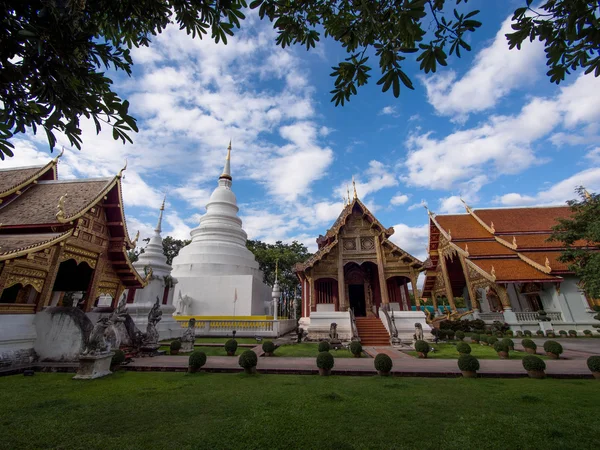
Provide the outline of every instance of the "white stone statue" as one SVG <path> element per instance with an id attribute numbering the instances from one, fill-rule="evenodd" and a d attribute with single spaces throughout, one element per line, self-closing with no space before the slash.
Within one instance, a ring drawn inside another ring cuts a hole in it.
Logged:
<path id="1" fill-rule="evenodd" d="M 181 351 L 182 353 L 191 352 L 194 350 L 195 334 L 195 318 L 191 318 L 188 323 L 188 327 L 185 330 L 181 339 L 182 344 Z"/>
<path id="2" fill-rule="evenodd" d="M 175 315 L 189 315 L 191 305 L 193 300 L 190 296 L 186 295 L 182 296 L 181 292 L 180 290 L 178 296 L 179 302 L 178 307 L 178 311 Z"/>

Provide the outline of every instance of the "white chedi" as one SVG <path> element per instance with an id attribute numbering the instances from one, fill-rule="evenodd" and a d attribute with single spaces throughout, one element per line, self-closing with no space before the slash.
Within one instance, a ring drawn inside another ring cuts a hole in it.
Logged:
<path id="1" fill-rule="evenodd" d="M 230 143 L 223 172 L 218 179 L 218 184 L 206 206 L 206 214 L 201 217 L 198 227 L 191 231 L 191 243 L 182 249 L 173 261 L 173 275 L 178 281 L 175 295 L 178 311 L 197 316 L 238 316 L 265 315 L 265 304 L 268 304 L 271 294 L 270 288 L 263 283 L 263 275 L 253 254 L 246 248 L 247 234 L 242 228 L 242 222 L 238 215 L 239 210 L 235 194 L 232 190 L 232 180 L 230 168 L 231 145 Z"/>

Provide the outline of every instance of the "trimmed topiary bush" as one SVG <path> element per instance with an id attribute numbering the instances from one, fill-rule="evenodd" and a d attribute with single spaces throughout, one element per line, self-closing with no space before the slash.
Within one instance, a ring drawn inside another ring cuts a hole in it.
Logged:
<path id="1" fill-rule="evenodd" d="M 471 342 L 474 343 L 479 343 L 481 338 L 479 334 L 472 334 L 471 337 Z"/>
<path id="2" fill-rule="evenodd" d="M 239 356 L 238 364 L 243 368 L 246 373 L 256 373 L 256 367 L 258 360 L 257 356 L 255 352 L 251 350 L 246 350 Z"/>
<path id="3" fill-rule="evenodd" d="M 519 338 L 523 337 L 523 332 L 521 330 L 517 330 L 515 336 L 515 337 Z"/>
<path id="4" fill-rule="evenodd" d="M 546 337 L 548 337 L 555 338 L 556 336 L 556 335 L 553 330 L 548 330 L 546 333 Z"/>
<path id="5" fill-rule="evenodd" d="M 464 342 L 460 342 L 456 345 L 456 349 L 459 353 L 464 354 L 470 354 L 471 352 L 471 347 L 468 343 Z"/>
<path id="6" fill-rule="evenodd" d="M 182 345 L 180 340 L 178 338 L 170 343 L 170 353 L 174 355 L 178 354 L 180 349 Z"/>
<path id="7" fill-rule="evenodd" d="M 321 341 L 320 343 L 319 341 L 318 350 L 320 352 L 328 352 L 330 349 L 330 345 L 328 341 Z"/>
<path id="8" fill-rule="evenodd" d="M 514 343 L 512 339 L 508 338 L 503 338 L 501 342 L 505 343 L 507 346 L 509 350 L 514 350 Z"/>
<path id="9" fill-rule="evenodd" d="M 595 356 L 590 356 L 587 360 L 587 365 L 589 369 L 593 374 L 596 379 L 600 379 L 600 356 L 594 355 Z"/>
<path id="10" fill-rule="evenodd" d="M 528 373 L 531 378 L 542 378 L 545 376 L 545 372 L 546 365 L 544 361 L 540 358 L 532 355 L 528 355 L 523 358 L 522 363 L 523 367 Z"/>
<path id="11" fill-rule="evenodd" d="M 458 366 L 461 371 L 465 377 L 476 377 L 476 372 L 480 367 L 479 361 L 473 356 L 469 354 L 462 354 L 458 359 Z"/>
<path id="12" fill-rule="evenodd" d="M 569 337 L 577 337 L 577 331 L 575 330 L 569 330 L 568 333 Z"/>
<path id="13" fill-rule="evenodd" d="M 535 354 L 536 352 L 537 346 L 533 340 L 529 339 L 523 339 L 521 343 L 527 353 Z"/>
<path id="14" fill-rule="evenodd" d="M 415 343 L 415 350 L 420 354 L 419 357 L 423 358 L 427 358 L 427 354 L 429 353 L 430 349 L 430 348 L 429 344 L 425 341 L 421 340 L 417 340 Z"/>
<path id="15" fill-rule="evenodd" d="M 356 341 L 352 341 L 350 344 L 349 348 L 351 353 L 356 357 L 360 357 L 362 353 L 362 346 L 360 342 Z"/>
<path id="16" fill-rule="evenodd" d="M 567 336 L 567 332 L 564 330 L 559 330 L 559 332 L 558 332 L 560 336 L 561 337 L 565 337 Z"/>
<path id="17" fill-rule="evenodd" d="M 512 330 L 508 330 L 505 332 L 505 336 L 509 337 L 513 337 L 514 336 L 514 332 Z"/>
<path id="18" fill-rule="evenodd" d="M 482 327 L 482 328 L 475 329 L 474 332 L 475 333 L 481 335 L 485 334 L 485 328 Z"/>
<path id="19" fill-rule="evenodd" d="M 554 359 L 558 359 L 561 353 L 562 354 L 563 353 L 563 349 L 562 345 L 555 341 L 549 340 L 544 343 L 543 349 L 547 354 L 547 355 Z"/>
<path id="20" fill-rule="evenodd" d="M 116 369 L 124 362 L 125 362 L 126 357 L 124 352 L 120 349 L 116 349 L 115 351 L 114 349 L 114 355 L 112 356 L 111 363 L 111 369 L 115 370 Z"/>
<path id="21" fill-rule="evenodd" d="M 448 330 L 440 329 L 439 328 L 437 335 L 438 338 L 442 340 L 446 340 L 448 336 L 447 331 Z"/>
<path id="22" fill-rule="evenodd" d="M 590 330 L 584 330 L 583 333 L 584 335 L 589 337 L 592 336 L 592 331 Z"/>
<path id="23" fill-rule="evenodd" d="M 480 344 L 485 345 L 483 346 L 488 346 L 488 341 L 489 337 L 485 335 L 481 335 L 480 338 Z"/>
<path id="24" fill-rule="evenodd" d="M 446 330 L 447 339 L 450 340 L 454 340 L 455 335 L 455 331 L 453 330 Z"/>
<path id="25" fill-rule="evenodd" d="M 188 371 L 192 373 L 195 372 L 205 365 L 207 358 L 206 354 L 204 352 L 196 350 L 196 351 L 192 352 L 189 358 L 189 364 Z"/>
<path id="26" fill-rule="evenodd" d="M 539 336 L 544 336 L 544 332 L 540 329 L 539 328 L 536 332 L 536 335 Z"/>
<path id="27" fill-rule="evenodd" d="M 380 375 L 389 375 L 393 365 L 392 359 L 386 354 L 381 353 L 376 355 L 374 362 L 374 366 L 377 371 Z"/>
<path id="28" fill-rule="evenodd" d="M 509 348 L 506 344 L 506 343 L 502 341 L 499 341 L 494 344 L 494 349 L 498 354 L 499 357 L 503 359 L 507 359 L 509 356 Z"/>
<path id="29" fill-rule="evenodd" d="M 234 339 L 230 339 L 225 343 L 224 347 L 228 355 L 231 356 L 235 355 L 238 345 L 237 341 Z"/>
<path id="30" fill-rule="evenodd" d="M 498 339 L 496 337 L 492 336 L 490 337 L 488 337 L 487 341 L 488 345 L 492 346 L 496 344 L 498 341 Z"/>
<path id="31" fill-rule="evenodd" d="M 460 342 L 461 341 L 465 338 L 465 333 L 463 331 L 459 330 L 455 333 L 456 340 L 457 338 Z"/>
<path id="32" fill-rule="evenodd" d="M 523 332 L 524 336 L 530 337 L 532 336 L 532 332 L 530 330 L 526 330 Z"/>
<path id="33" fill-rule="evenodd" d="M 276 349 L 275 344 L 271 341 L 264 341 L 262 345 L 262 349 L 266 356 L 271 356 L 275 350 Z"/>
<path id="34" fill-rule="evenodd" d="M 328 351 L 324 351 L 319 353 L 316 359 L 317 366 L 319 370 L 320 375 L 325 375 L 323 376 L 329 375 L 331 370 L 334 366 L 334 357 Z"/>

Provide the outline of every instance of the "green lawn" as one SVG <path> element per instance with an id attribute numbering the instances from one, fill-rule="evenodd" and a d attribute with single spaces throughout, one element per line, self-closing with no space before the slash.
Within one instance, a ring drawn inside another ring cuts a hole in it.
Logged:
<path id="1" fill-rule="evenodd" d="M 224 343 L 231 339 L 231 337 L 226 337 L 222 338 L 216 337 L 197 337 L 195 340 L 196 343 Z M 236 338 L 235 340 L 240 344 L 257 344 L 256 338 Z M 173 340 L 165 340 L 160 342 L 162 344 L 168 344 Z"/>
<path id="2" fill-rule="evenodd" d="M 447 379 L 279 375 L 140 373 L 123 371 L 96 381 L 74 381 L 71 374 L 38 373 L 32 377 L 14 376 L 0 378 L 0 448 L 10 450 L 41 448 L 80 449 L 367 449 L 537 449 L 598 448 L 597 416 L 600 399 L 600 383 L 594 380 L 470 379 L 457 378 Z"/>
<path id="3" fill-rule="evenodd" d="M 195 350 L 204 352 L 208 356 L 228 356 L 224 348 L 224 347 L 195 346 Z M 243 351 L 250 350 L 252 349 L 248 347 L 238 347 L 236 351 L 236 355 L 240 355 Z M 158 349 L 167 351 L 167 355 L 170 354 L 170 347 L 166 346 L 162 346 Z M 188 355 L 192 353 L 181 353 L 180 351 L 179 355 Z"/>
<path id="4" fill-rule="evenodd" d="M 318 344 L 308 343 L 302 343 L 298 344 L 281 346 L 274 351 L 274 356 L 285 357 L 312 357 L 316 358 L 318 354 Z M 345 358 L 354 357 L 350 351 L 345 349 L 335 350 L 331 348 L 330 353 L 336 358 L 340 357 Z M 363 353 L 363 357 L 368 357 L 364 352 Z"/>
<path id="5" fill-rule="evenodd" d="M 427 357 L 429 358 L 444 359 L 456 359 L 460 356 L 456 349 L 456 344 L 431 344 L 431 347 L 435 348 L 436 352 L 430 352 Z M 483 346 L 479 344 L 475 344 L 469 343 L 472 350 L 471 354 L 479 359 L 500 359 L 498 356 L 496 351 L 490 346 Z M 509 359 L 523 359 L 529 353 L 518 351 L 509 351 Z M 539 345 L 537 350 L 539 358 L 547 359 L 542 349 Z M 412 356 L 418 357 L 418 353 L 413 351 L 407 353 Z"/>

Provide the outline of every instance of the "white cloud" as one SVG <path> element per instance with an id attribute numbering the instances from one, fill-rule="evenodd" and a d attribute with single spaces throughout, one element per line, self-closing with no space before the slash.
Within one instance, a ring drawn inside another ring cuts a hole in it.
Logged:
<path id="1" fill-rule="evenodd" d="M 405 194 L 397 193 L 396 195 L 391 198 L 390 203 L 395 206 L 400 205 L 402 205 L 408 202 L 409 198 L 409 196 Z"/>
<path id="2" fill-rule="evenodd" d="M 429 228 L 428 224 L 420 226 L 412 227 L 402 223 L 393 226 L 395 233 L 389 239 L 404 250 L 422 261 L 424 261 L 427 257 L 427 253 L 426 248 L 429 236 Z"/>
<path id="3" fill-rule="evenodd" d="M 451 197 L 441 198 L 440 201 L 440 208 L 439 213 L 444 214 L 454 214 L 464 212 L 464 206 L 459 196 L 449 196 Z"/>
<path id="4" fill-rule="evenodd" d="M 408 207 L 407 210 L 410 211 L 420 208 L 427 207 L 428 205 L 427 201 L 423 200 L 419 201 L 421 202 L 415 203 L 413 204 Z"/>
<path id="5" fill-rule="evenodd" d="M 585 157 L 595 164 L 600 164 L 600 147 L 597 147 L 588 152 Z"/>
<path id="6" fill-rule="evenodd" d="M 386 106 L 382 108 L 382 109 L 379 113 L 379 115 L 391 115 L 396 117 L 398 115 L 396 106 Z"/>
<path id="7" fill-rule="evenodd" d="M 364 176 L 358 174 L 355 178 L 356 191 L 359 198 L 363 199 L 370 194 L 377 192 L 382 189 L 390 187 L 397 186 L 399 183 L 394 172 L 394 168 L 377 160 L 372 160 L 365 171 L 366 181 L 360 181 Z M 349 187 L 351 197 L 353 194 L 351 180 L 345 180 L 335 191 L 335 195 L 340 198 L 345 197 Z"/>
<path id="8" fill-rule="evenodd" d="M 543 66 L 544 54 L 543 45 L 537 41 L 532 42 L 524 41 L 521 50 L 509 50 L 505 34 L 511 32 L 511 19 L 507 18 L 503 23 L 492 43 L 477 54 L 470 70 L 462 78 L 458 79 L 455 71 L 449 71 L 444 74 L 435 74 L 422 79 L 427 91 L 428 100 L 439 114 L 446 115 L 457 115 L 463 119 L 471 112 L 480 111 L 493 107 L 501 98 L 513 89 L 533 84 L 538 77 Z"/>
<path id="9" fill-rule="evenodd" d="M 563 204 L 568 200 L 576 197 L 575 188 L 579 186 L 583 186 L 590 191 L 596 192 L 600 191 L 600 167 L 585 170 L 578 173 L 555 184 L 548 189 L 540 191 L 535 195 L 525 195 L 517 193 L 511 193 L 496 197 L 493 201 L 505 206 L 549 205 Z"/>

